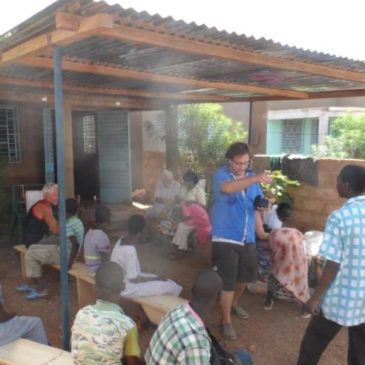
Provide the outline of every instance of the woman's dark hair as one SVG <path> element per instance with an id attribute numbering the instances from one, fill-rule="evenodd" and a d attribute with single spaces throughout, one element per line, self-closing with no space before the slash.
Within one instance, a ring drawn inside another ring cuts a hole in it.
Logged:
<path id="1" fill-rule="evenodd" d="M 239 155 L 243 155 L 247 154 L 251 155 L 251 151 L 249 147 L 246 143 L 241 142 L 237 142 L 230 145 L 225 155 L 225 156 L 227 159 L 231 159 L 235 156 Z"/>
<path id="2" fill-rule="evenodd" d="M 104 206 L 98 206 L 95 211 L 95 219 L 96 223 L 102 224 L 103 223 L 110 223 L 111 215 L 111 213 L 108 207 Z"/>
<path id="3" fill-rule="evenodd" d="M 339 180 L 343 183 L 347 183 L 349 186 L 352 192 L 358 195 L 362 194 L 365 190 L 365 168 L 361 166 L 357 165 L 348 165 L 344 167 L 343 168 L 339 175 Z"/>
<path id="4" fill-rule="evenodd" d="M 277 209 L 276 208 L 276 213 L 279 219 L 283 222 L 289 218 L 291 214 L 292 210 L 292 208 L 290 204 L 286 202 L 281 202 L 280 204 L 279 202 Z"/>
<path id="5" fill-rule="evenodd" d="M 136 214 L 131 216 L 130 216 L 128 220 L 127 227 L 128 233 L 132 234 L 136 234 L 142 232 L 146 224 L 146 220 L 145 219 L 142 215 Z"/>
<path id="6" fill-rule="evenodd" d="M 194 183 L 195 186 L 199 181 L 199 179 L 195 172 L 191 171 L 187 171 L 183 176 L 183 181 L 185 182 L 190 181 Z"/>

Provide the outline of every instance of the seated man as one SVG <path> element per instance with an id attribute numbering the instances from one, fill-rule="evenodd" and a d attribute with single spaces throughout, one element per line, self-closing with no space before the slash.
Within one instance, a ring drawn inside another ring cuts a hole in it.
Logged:
<path id="1" fill-rule="evenodd" d="M 168 210 L 170 205 L 174 204 L 176 197 L 179 197 L 180 191 L 180 184 L 175 180 L 172 172 L 165 169 L 161 175 L 161 179 L 157 182 L 155 191 L 154 202 L 153 206 L 146 211 L 147 223 L 147 240 L 151 239 L 151 230 L 150 221 L 156 219 L 160 219 Z"/>
<path id="2" fill-rule="evenodd" d="M 164 316 L 152 338 L 145 355 L 147 365 L 174 364 L 206 365 L 220 363 L 217 357 L 217 350 L 224 352 L 227 363 L 247 365 L 251 365 L 252 361 L 249 354 L 239 351 L 234 354 L 224 350 L 210 334 L 207 328 L 207 318 L 209 313 L 219 302 L 223 286 L 222 280 L 218 274 L 210 270 L 204 270 L 198 274 L 192 289 L 192 301 L 181 305 L 174 309 Z"/>
<path id="3" fill-rule="evenodd" d="M 49 264 L 59 264 L 60 260 L 60 247 L 58 243 L 43 245 L 45 244 L 32 244 L 27 250 L 25 257 L 25 266 L 27 279 L 28 283 L 17 286 L 15 290 L 27 292 L 26 299 L 35 299 L 46 296 L 48 293 L 44 288 L 44 284 L 41 279 L 41 271 L 42 265 Z M 78 251 L 81 247 L 83 242 L 84 232 L 83 224 L 77 216 L 78 208 L 78 202 L 74 199 L 66 199 L 66 215 L 67 219 L 66 226 L 67 243 L 68 265 L 69 270 L 72 266 Z M 35 288 L 31 287 L 35 284 Z"/>
<path id="4" fill-rule="evenodd" d="M 59 227 L 56 219 L 53 214 L 52 206 L 58 205 L 58 186 L 52 183 L 44 185 L 42 191 L 44 199 L 37 202 L 30 208 L 27 214 L 24 218 L 23 225 L 23 242 L 27 248 L 31 245 L 36 243 L 47 244 L 54 244 L 58 242 Z"/>
<path id="5" fill-rule="evenodd" d="M 140 355 L 140 350 L 138 342 L 138 334 L 136 325 L 133 320 L 126 316 L 119 305 L 120 293 L 124 286 L 122 278 L 123 273 L 119 265 L 113 262 L 103 262 L 96 273 L 95 278 L 97 293 L 97 300 L 95 304 L 89 305 L 81 309 L 77 314 L 72 328 L 71 347 L 72 354 L 75 364 L 86 364 L 90 365 L 97 364 L 120 364 L 122 359 L 124 364 L 130 365 L 141 363 L 139 359 Z"/>
<path id="6" fill-rule="evenodd" d="M 0 346 L 5 345 L 19 338 L 27 339 L 33 341 L 43 344 L 47 345 L 48 343 L 42 320 L 37 317 L 23 316 L 19 316 L 14 313 L 10 313 L 6 312 L 3 306 L 2 290 L 2 286 L 0 284 Z"/>

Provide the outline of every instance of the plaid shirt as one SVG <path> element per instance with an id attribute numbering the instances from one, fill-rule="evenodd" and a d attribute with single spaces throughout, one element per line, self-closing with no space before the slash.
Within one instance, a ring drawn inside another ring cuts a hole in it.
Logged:
<path id="1" fill-rule="evenodd" d="M 365 196 L 359 196 L 350 199 L 339 209 L 333 212 L 327 220 L 323 241 L 321 245 L 319 255 L 328 260 L 336 262 L 340 264 L 339 271 L 322 299 L 322 309 L 323 313 L 326 318 L 344 326 L 354 326 L 365 323 Z"/>
<path id="2" fill-rule="evenodd" d="M 190 365 L 197 364 L 201 365 L 210 364 L 210 355 L 211 341 L 202 321 L 198 316 L 191 308 L 189 304 L 184 304 L 179 306 L 164 316 L 152 338 L 145 355 L 146 365 L 183 364 Z"/>

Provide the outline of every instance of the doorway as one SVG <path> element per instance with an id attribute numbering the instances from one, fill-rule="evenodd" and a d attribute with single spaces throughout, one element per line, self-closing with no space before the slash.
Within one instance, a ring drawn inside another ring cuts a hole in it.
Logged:
<path id="1" fill-rule="evenodd" d="M 74 176 L 75 196 L 80 195 L 81 200 L 88 201 L 93 200 L 94 197 L 99 197 L 99 167 L 97 141 L 97 122 L 95 113 L 87 112 L 72 112 L 73 130 L 73 141 L 74 163 Z"/>

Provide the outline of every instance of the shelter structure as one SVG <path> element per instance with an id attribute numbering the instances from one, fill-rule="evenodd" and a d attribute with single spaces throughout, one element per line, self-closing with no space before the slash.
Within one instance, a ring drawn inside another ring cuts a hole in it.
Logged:
<path id="1" fill-rule="evenodd" d="M 64 348 L 68 348 L 69 340 L 66 239 L 64 199 L 66 195 L 74 196 L 75 185 L 83 181 L 83 189 L 99 190 L 102 201 L 108 202 L 129 200 L 133 170 L 138 167 L 131 164 L 133 146 L 131 133 L 133 126 L 129 113 L 138 110 L 161 110 L 174 103 L 261 101 L 284 99 L 299 99 L 356 96 L 365 95 L 365 63 L 284 46 L 264 39 L 256 39 L 194 24 L 123 8 L 118 5 L 108 5 L 105 1 L 79 0 L 64 0 L 56 2 L 0 37 L 0 153 L 7 156 L 9 161 L 18 163 L 18 172 L 25 178 L 27 171 L 39 168 L 40 161 L 44 161 L 43 177 L 46 182 L 57 180 L 60 186 L 59 216 L 61 251 L 62 314 L 64 337 Z M 55 167 L 54 134 L 57 141 L 57 177 Z M 37 132 L 37 119 L 42 121 L 41 133 Z M 33 160 L 28 159 L 34 150 L 38 151 Z M 25 151 L 20 152 L 20 140 Z"/>
<path id="2" fill-rule="evenodd" d="M 124 201 L 131 191 L 132 172 L 137 175 L 138 165 L 133 166 L 133 148 L 137 149 L 138 138 L 133 139 L 130 112 L 146 110 L 164 110 L 170 103 L 227 102 L 281 100 L 356 96 L 365 95 L 365 63 L 281 45 L 272 41 L 234 34 L 208 27 L 127 9 L 101 1 L 83 0 L 55 1 L 55 3 L 0 37 L 0 98 L 3 110 L 11 118 L 20 118 L 22 123 L 18 136 L 0 136 L 4 153 L 21 165 L 24 158 L 23 179 L 28 166 L 41 165 L 46 180 L 55 179 L 53 144 L 53 46 L 61 49 L 64 100 L 63 105 L 65 150 L 66 191 L 71 197 L 76 190 L 89 189 L 88 196 L 99 195 L 105 201 Z M 22 157 L 15 145 L 24 139 L 28 142 Z M 43 121 L 43 128 L 36 133 L 35 119 Z M 38 148 L 37 160 L 25 161 Z M 5 125 L 10 122 L 4 117 L 0 122 Z M 131 146 L 131 138 L 137 143 Z M 44 157 L 45 164 L 40 163 Z"/>

